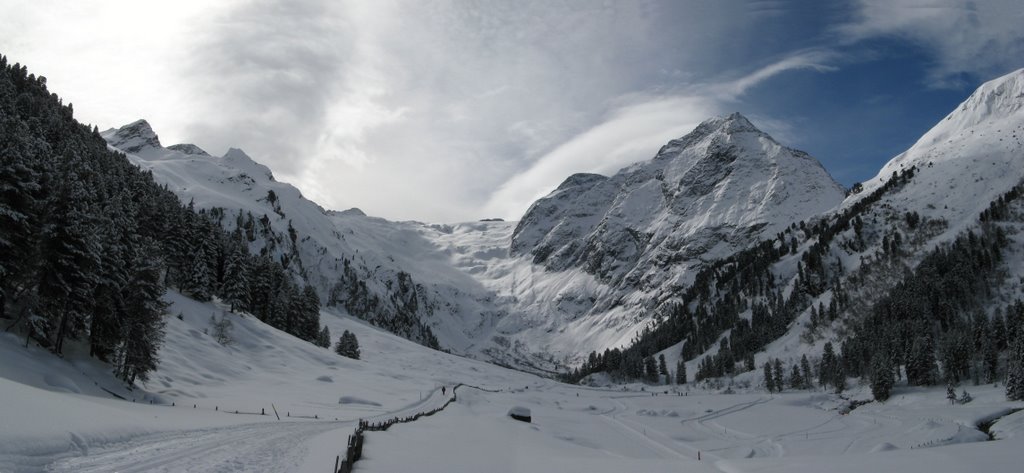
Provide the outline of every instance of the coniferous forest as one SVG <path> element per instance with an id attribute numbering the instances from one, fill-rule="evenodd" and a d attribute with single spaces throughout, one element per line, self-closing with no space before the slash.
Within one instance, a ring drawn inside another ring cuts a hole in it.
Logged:
<path id="1" fill-rule="evenodd" d="M 25 333 L 25 343 L 36 343 L 61 356 L 70 341 L 87 341 L 90 355 L 113 364 L 117 376 L 129 383 L 145 379 L 156 368 L 163 335 L 166 304 L 161 300 L 166 288 L 174 288 L 202 302 L 216 296 L 233 309 L 249 312 L 265 322 L 311 343 L 323 338 L 319 320 L 320 299 L 313 287 L 297 284 L 277 260 L 250 253 L 240 227 L 228 233 L 219 226 L 216 211 L 197 210 L 154 181 L 153 176 L 131 164 L 123 154 L 110 150 L 97 129 L 76 122 L 73 107 L 47 90 L 46 79 L 0 56 L 0 320 L 5 330 Z"/>

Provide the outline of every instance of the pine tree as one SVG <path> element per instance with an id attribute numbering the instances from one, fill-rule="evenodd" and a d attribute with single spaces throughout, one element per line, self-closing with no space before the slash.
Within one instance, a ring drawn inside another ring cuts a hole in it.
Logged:
<path id="1" fill-rule="evenodd" d="M 878 402 L 883 402 L 889 398 L 893 383 L 893 369 L 890 363 L 890 359 L 888 355 L 884 353 L 880 353 L 873 356 L 871 367 L 871 390 L 874 397 Z"/>
<path id="2" fill-rule="evenodd" d="M 360 350 L 358 345 L 358 341 L 355 335 L 347 330 L 345 330 L 339 339 L 339 340 L 335 346 L 335 351 L 340 355 L 357 360 L 360 359 Z"/>
<path id="3" fill-rule="evenodd" d="M 161 263 L 154 258 L 156 243 L 151 241 L 144 241 L 134 256 L 132 263 L 132 277 L 125 291 L 125 309 L 122 315 L 122 341 L 115 351 L 115 360 L 116 372 L 121 379 L 130 384 L 136 380 L 147 381 L 149 372 L 156 369 L 158 361 L 158 352 L 162 343 L 165 324 L 163 317 L 167 304 L 161 299 L 165 291 L 161 283 Z"/>
<path id="4" fill-rule="evenodd" d="M 299 330 L 299 337 L 306 340 L 315 341 L 318 335 L 320 324 L 319 320 L 320 302 L 319 296 L 313 286 L 305 286 L 299 299 L 301 314 Z"/>
<path id="5" fill-rule="evenodd" d="M 645 378 L 647 382 L 652 383 L 657 383 L 659 375 L 657 365 L 653 356 L 649 356 L 644 358 L 644 368 Z"/>
<path id="6" fill-rule="evenodd" d="M 789 384 L 792 389 L 804 389 L 804 381 L 802 377 L 800 369 L 798 365 L 794 364 L 792 368 L 791 377 L 790 375 Z"/>
<path id="7" fill-rule="evenodd" d="M 210 323 L 213 330 L 213 336 L 216 341 L 222 345 L 228 345 L 232 343 L 232 339 L 230 334 L 233 324 L 226 314 L 222 314 L 220 320 L 217 320 L 215 316 L 211 314 Z"/>
<path id="8" fill-rule="evenodd" d="M 907 363 L 906 369 L 908 382 L 912 385 L 925 386 L 934 384 L 936 381 L 936 370 L 934 354 L 934 350 L 930 338 L 925 336 L 920 336 L 915 339 L 911 348 Z"/>
<path id="9" fill-rule="evenodd" d="M 833 346 L 831 342 L 827 342 L 824 347 L 824 351 L 819 366 L 819 384 L 823 387 L 831 385 L 835 378 L 835 372 L 838 368 L 838 363 L 834 351 Z"/>
<path id="10" fill-rule="evenodd" d="M 776 358 L 773 363 L 773 379 L 776 390 L 780 392 L 784 389 L 784 371 L 782 363 L 780 359 Z"/>
<path id="11" fill-rule="evenodd" d="M 195 254 L 191 264 L 189 273 L 186 277 L 186 283 L 184 288 L 193 299 L 203 302 L 210 300 L 211 296 L 210 292 L 211 280 L 208 262 L 208 257 L 200 245 L 199 250 Z"/>
<path id="12" fill-rule="evenodd" d="M 320 332 L 317 339 L 317 345 L 326 348 L 330 348 L 331 342 L 331 338 L 329 328 L 325 325 Z"/>
<path id="13" fill-rule="evenodd" d="M 1006 383 L 1006 395 L 1008 400 L 1017 401 L 1024 400 L 1024 333 L 1018 329 L 1014 339 L 1010 345 L 1010 349 L 1008 355 L 1008 359 Z"/>
<path id="14" fill-rule="evenodd" d="M 361 353 L 356 335 L 353 333 L 349 333 L 349 357 L 358 360 L 361 358 Z"/>
<path id="15" fill-rule="evenodd" d="M 766 361 L 763 366 L 763 374 L 765 382 L 766 389 L 771 393 L 777 391 L 775 379 L 773 375 L 771 363 L 768 361 Z"/>
<path id="16" fill-rule="evenodd" d="M 811 365 L 805 353 L 801 358 L 800 366 L 804 383 L 804 388 L 809 389 L 813 387 L 813 378 L 812 376 Z"/>
<path id="17" fill-rule="evenodd" d="M 666 377 L 664 382 L 669 383 L 668 376 L 668 371 L 666 362 L 664 354 L 659 354 L 658 364 L 659 374 Z"/>
<path id="18" fill-rule="evenodd" d="M 677 362 L 676 377 L 676 384 L 683 385 L 687 383 L 687 370 L 685 360 L 681 359 Z"/>
<path id="19" fill-rule="evenodd" d="M 232 312 L 246 306 L 249 298 L 249 284 L 245 258 L 240 250 L 237 249 L 228 253 L 227 261 L 225 267 L 224 282 L 221 289 L 222 297 L 223 301 L 229 305 Z"/>
<path id="20" fill-rule="evenodd" d="M 334 349 L 337 354 L 348 357 L 350 352 L 350 348 L 349 331 L 345 330 L 336 343 Z"/>
<path id="21" fill-rule="evenodd" d="M 984 377 L 986 383 L 990 383 L 995 382 L 998 377 L 998 351 L 996 347 L 996 341 L 990 338 L 987 338 L 982 341 L 982 347 L 981 352 Z"/>
<path id="22" fill-rule="evenodd" d="M 89 197 L 76 173 L 69 170 L 63 177 L 68 180 L 63 183 L 60 196 L 47 231 L 43 234 L 44 260 L 40 272 L 42 279 L 39 284 L 39 294 L 44 303 L 42 308 L 47 320 L 53 351 L 58 354 L 62 353 L 64 340 L 75 338 L 84 330 L 90 314 L 93 288 L 99 283 L 95 270 L 99 264 L 99 251 L 90 211 L 87 206 Z"/>

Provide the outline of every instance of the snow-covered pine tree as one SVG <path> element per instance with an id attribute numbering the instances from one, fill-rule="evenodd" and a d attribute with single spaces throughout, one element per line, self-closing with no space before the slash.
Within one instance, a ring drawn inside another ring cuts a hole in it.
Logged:
<path id="1" fill-rule="evenodd" d="M 681 359 L 677 362 L 676 377 L 676 384 L 682 385 L 687 383 L 687 371 L 686 367 L 685 360 Z"/>
<path id="2" fill-rule="evenodd" d="M 835 377 L 835 372 L 838 368 L 838 361 L 835 354 L 833 346 L 831 342 L 827 342 L 824 346 L 824 351 L 819 366 L 818 380 L 820 386 L 825 387 L 831 385 Z"/>
<path id="3" fill-rule="evenodd" d="M 143 241 L 135 252 L 131 265 L 132 276 L 125 290 L 125 305 L 121 320 L 122 335 L 121 342 L 115 351 L 115 372 L 121 379 L 130 384 L 137 379 L 145 382 L 148 378 L 148 373 L 156 368 L 158 360 L 158 351 L 162 343 L 165 324 L 163 317 L 167 304 L 161 299 L 166 289 L 161 283 L 161 262 L 152 256 L 156 253 L 156 243 L 148 238 Z"/>
<path id="4" fill-rule="evenodd" d="M 320 306 L 320 299 L 314 287 L 310 285 L 306 285 L 303 289 L 299 298 L 299 302 L 302 314 L 300 322 L 299 333 L 299 337 L 311 341 L 316 341 L 320 330 L 319 314 Z"/>
<path id="5" fill-rule="evenodd" d="M 206 301 L 210 300 L 211 296 L 210 288 L 211 284 L 211 276 L 209 270 L 208 257 L 201 244 L 195 253 L 190 266 L 189 272 L 185 277 L 186 282 L 184 288 L 191 297 L 199 301 Z"/>
<path id="6" fill-rule="evenodd" d="M 334 347 L 334 351 L 339 355 L 343 356 L 347 356 L 348 350 L 347 345 L 349 341 L 347 336 L 349 332 L 345 330 L 336 343 Z"/>
<path id="7" fill-rule="evenodd" d="M 789 384 L 792 389 L 804 389 L 804 382 L 803 378 L 801 374 L 800 367 L 796 364 L 794 364 L 790 375 Z"/>
<path id="8" fill-rule="evenodd" d="M 936 382 L 936 369 L 933 345 L 929 336 L 924 335 L 915 338 L 908 357 L 906 367 L 906 373 L 909 384 L 921 386 L 931 385 Z"/>
<path id="9" fill-rule="evenodd" d="M 657 383 L 659 374 L 656 362 L 653 356 L 648 356 L 644 358 L 644 368 L 645 380 L 650 383 Z"/>
<path id="10" fill-rule="evenodd" d="M 361 358 L 361 352 L 358 341 L 357 336 L 353 333 L 349 332 L 349 347 L 350 352 L 349 357 L 358 360 Z"/>
<path id="11" fill-rule="evenodd" d="M 329 328 L 325 325 L 320 332 L 317 339 L 317 345 L 326 348 L 330 348 L 331 342 L 331 338 Z"/>
<path id="12" fill-rule="evenodd" d="M 776 391 L 776 385 L 772 370 L 771 362 L 766 361 L 763 366 L 763 374 L 765 386 L 769 393 Z"/>
<path id="13" fill-rule="evenodd" d="M 360 350 L 358 345 L 358 341 L 355 335 L 347 330 L 345 330 L 335 346 L 335 351 L 340 355 L 354 359 L 360 359 Z"/>
<path id="14" fill-rule="evenodd" d="M 66 339 L 75 338 L 84 331 L 91 311 L 93 289 L 98 283 L 99 249 L 91 210 L 87 206 L 90 199 L 82 182 L 73 170 L 64 170 L 57 201 L 43 235 L 43 263 L 39 273 L 42 277 L 38 287 L 40 297 L 53 351 L 60 354 Z"/>
<path id="15" fill-rule="evenodd" d="M 889 398 L 893 384 L 893 369 L 888 354 L 882 352 L 874 355 L 871 366 L 871 389 L 873 397 L 879 402 L 883 402 Z"/>
<path id="16" fill-rule="evenodd" d="M 221 296 L 224 302 L 229 304 L 231 312 L 244 308 L 248 302 L 249 276 L 245 259 L 240 249 L 234 249 L 228 253 L 225 267 L 224 282 L 221 288 Z"/>
<path id="17" fill-rule="evenodd" d="M 1017 330 L 1014 339 L 1010 345 L 1008 356 L 1006 383 L 1006 395 L 1009 400 L 1019 401 L 1024 399 L 1024 331 Z"/>
<path id="18" fill-rule="evenodd" d="M 801 372 L 804 383 L 804 388 L 807 389 L 813 388 L 813 380 L 811 366 L 806 354 L 803 354 L 801 358 L 800 364 Z"/>
<path id="19" fill-rule="evenodd" d="M 784 370 L 783 365 L 780 359 L 776 358 L 773 362 L 773 378 L 776 390 L 780 392 L 784 389 L 785 385 L 784 381 L 785 379 Z"/>
<path id="20" fill-rule="evenodd" d="M 666 361 L 664 354 L 659 354 L 658 362 L 658 366 L 659 374 L 666 377 L 665 379 L 665 383 L 669 383 L 668 375 L 668 371 Z"/>

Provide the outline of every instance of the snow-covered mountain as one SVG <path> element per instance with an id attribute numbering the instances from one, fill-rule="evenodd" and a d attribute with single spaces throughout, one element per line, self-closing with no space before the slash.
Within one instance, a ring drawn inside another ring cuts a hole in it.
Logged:
<path id="1" fill-rule="evenodd" d="M 670 142 L 650 161 L 630 166 L 611 177 L 577 174 L 533 206 L 521 222 L 478 222 L 454 225 L 427 225 L 414 222 L 391 222 L 366 216 L 358 210 L 330 212 L 303 198 L 295 187 L 276 181 L 270 171 L 235 148 L 218 159 L 191 144 L 163 147 L 146 121 L 140 121 L 102 133 L 110 145 L 129 154 L 130 158 L 198 208 L 223 208 L 222 224 L 230 229 L 254 219 L 253 251 L 268 252 L 283 261 L 296 277 L 314 285 L 326 301 L 411 338 L 423 340 L 428 327 L 444 348 L 522 367 L 551 369 L 594 349 L 627 343 L 659 306 L 685 286 L 700 260 L 730 253 L 839 203 L 844 192 L 813 158 L 780 145 L 739 114 L 707 121 L 683 138 Z"/>
<path id="2" fill-rule="evenodd" d="M 968 224 L 999 195 L 1024 179 L 1024 69 L 1020 69 L 984 84 L 917 141 L 911 148 L 889 161 L 874 178 L 863 183 L 864 190 L 860 195 L 867 194 L 884 184 L 895 173 L 915 166 L 919 171 L 892 203 L 905 211 L 916 211 L 922 215 L 947 220 L 953 226 L 954 234 L 964 224 Z M 844 205 L 849 205 L 860 199 L 859 195 L 852 195 Z"/>
<path id="3" fill-rule="evenodd" d="M 609 177 L 591 174 L 572 175 L 548 196 L 534 203 L 510 236 L 510 255 L 516 269 L 496 271 L 483 260 L 476 265 L 490 270 L 474 272 L 513 301 L 512 318 L 519 316 L 518 327 L 506 320 L 504 332 L 522 331 L 529 335 L 517 337 L 534 351 L 551 353 L 571 359 L 587 352 L 627 344 L 666 302 L 674 300 L 691 281 L 700 262 L 725 256 L 774 235 L 788 226 L 831 209 L 842 201 L 845 192 L 813 157 L 782 146 L 739 114 L 706 120 L 691 133 L 664 146 L 652 160 L 634 164 Z M 469 238 L 460 242 L 474 252 L 481 253 Z M 499 242 L 492 242 L 491 252 L 497 251 Z M 513 230 L 507 223 L 501 231 Z"/>
<path id="4" fill-rule="evenodd" d="M 991 200 L 1021 180 L 1019 161 L 1024 134 L 1021 102 L 1022 70 L 985 84 L 909 150 L 894 159 L 860 191 L 844 199 L 844 191 L 813 157 L 780 144 L 738 114 L 710 119 L 685 136 L 667 143 L 652 160 L 631 165 L 611 176 L 579 174 L 568 177 L 555 191 L 534 203 L 520 222 L 490 221 L 443 225 L 388 221 L 366 216 L 360 211 L 330 212 L 303 198 L 295 187 L 275 181 L 270 171 L 237 149 L 215 158 L 193 145 L 163 146 L 144 120 L 103 134 L 107 140 L 199 208 L 224 208 L 224 226 L 233 227 L 239 211 L 255 216 L 259 230 L 251 246 L 287 261 L 294 274 L 316 286 L 326 301 L 417 340 L 428 327 L 443 346 L 456 352 L 526 368 L 549 370 L 575 362 L 590 351 L 626 345 L 690 285 L 701 266 L 784 233 L 786 244 L 796 235 L 803 252 L 813 240 L 791 231 L 793 223 L 828 220 L 865 198 L 902 170 L 917 167 L 916 176 L 885 194 L 881 204 L 870 210 L 863 246 L 853 249 L 851 229 L 839 235 L 829 253 L 851 275 L 895 230 L 915 239 L 913 252 L 922 252 L 968 228 Z M 797 275 L 797 254 L 779 265 L 775 274 L 784 282 Z M 930 225 L 914 230 L 897 221 L 907 212 L 916 212 Z"/>
<path id="5" fill-rule="evenodd" d="M 365 216 L 358 208 L 340 212 L 328 211 L 304 197 L 294 186 L 276 181 L 269 168 L 254 161 L 240 149 L 230 149 L 223 157 L 215 157 L 191 143 L 163 147 L 156 134 L 144 119 L 101 133 L 110 146 L 126 153 L 133 163 L 152 172 L 157 181 L 169 187 L 184 202 L 192 202 L 195 208 L 211 211 L 229 231 L 241 227 L 253 252 L 268 254 L 282 263 L 294 277 L 314 286 L 324 302 L 406 337 L 429 345 L 435 343 L 433 329 L 438 329 L 441 345 L 462 352 L 469 344 L 460 327 L 473 325 L 490 307 L 479 307 L 474 298 L 463 294 L 479 285 L 449 264 L 423 257 L 434 249 L 406 224 L 396 224 Z M 473 320 L 463 320 L 471 313 Z M 474 294 L 479 300 L 487 297 Z"/>
<path id="6" fill-rule="evenodd" d="M 781 243 L 794 242 L 792 251 L 782 251 L 768 266 L 773 284 L 766 287 L 789 298 L 812 277 L 824 285 L 790 308 L 792 321 L 787 322 L 785 333 L 775 335 L 753 356 L 756 367 L 777 357 L 788 365 L 799 361 L 800 356 L 820 357 L 826 341 L 838 346 L 853 339 L 859 324 L 875 310 L 873 306 L 910 277 L 923 260 L 935 254 L 934 250 L 970 232 L 980 236 L 984 225 L 1000 227 L 1007 240 L 986 295 L 972 310 L 991 316 L 1024 296 L 1024 202 L 1003 200 L 1007 193 L 1024 183 L 1024 68 L 985 83 L 906 151 L 889 161 L 872 180 L 854 186 L 854 190 L 840 205 L 811 219 L 807 228 L 785 231 Z M 731 298 L 741 301 L 741 307 L 763 300 L 764 287 L 751 291 L 737 280 L 757 271 L 740 266 L 726 275 L 712 274 L 705 285 L 720 288 L 709 298 L 712 303 Z M 695 373 L 702 362 L 720 352 L 718 342 L 688 357 L 688 372 Z M 1010 208 L 1003 216 L 985 224 L 979 219 L 992 203 L 1002 201 Z M 839 304 L 837 320 L 830 320 L 815 310 L 829 307 L 836 298 L 836 288 L 842 288 L 845 300 Z M 659 351 L 671 366 L 679 360 L 683 341 Z M 761 373 L 751 372 L 735 376 L 741 382 L 760 382 Z M 741 311 L 739 318 L 751 321 L 751 309 Z M 815 276 L 808 268 L 812 261 L 819 261 Z M 722 339 L 731 335 L 727 326 L 721 331 Z"/>
<path id="7" fill-rule="evenodd" d="M 707 120 L 689 134 L 665 145 L 651 161 L 634 164 L 608 178 L 592 174 L 574 174 L 550 195 L 533 204 L 515 230 L 511 247 L 514 255 L 532 254 L 535 261 L 554 271 L 577 266 L 611 284 L 622 282 L 645 289 L 662 285 L 665 267 L 684 261 L 723 256 L 798 221 L 829 210 L 843 199 L 844 190 L 812 156 L 783 146 L 755 127 L 737 112 L 727 117 Z M 678 283 L 686 280 L 676 273 Z"/>

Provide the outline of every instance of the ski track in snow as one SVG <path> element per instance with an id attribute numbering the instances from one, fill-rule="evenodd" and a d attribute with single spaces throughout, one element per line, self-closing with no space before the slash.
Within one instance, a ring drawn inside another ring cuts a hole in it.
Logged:
<path id="1" fill-rule="evenodd" d="M 263 471 L 294 471 L 304 460 L 306 450 L 304 443 L 314 436 L 331 430 L 354 428 L 354 422 L 284 422 L 251 424 L 220 428 L 177 432 L 139 437 L 79 456 L 59 460 L 45 467 L 45 471 L 90 473 L 115 471 L 125 473 L 196 471 L 217 472 Z"/>

